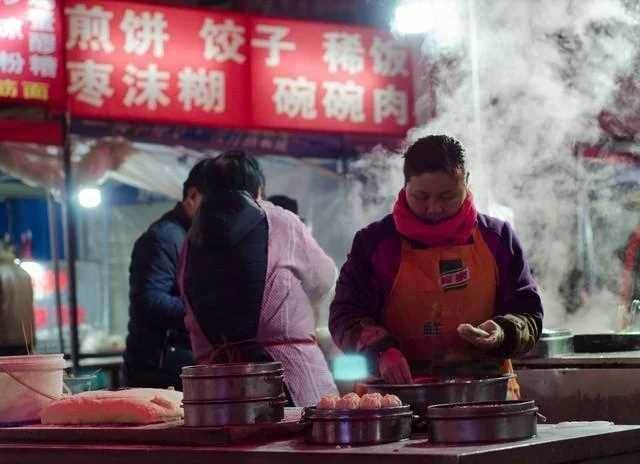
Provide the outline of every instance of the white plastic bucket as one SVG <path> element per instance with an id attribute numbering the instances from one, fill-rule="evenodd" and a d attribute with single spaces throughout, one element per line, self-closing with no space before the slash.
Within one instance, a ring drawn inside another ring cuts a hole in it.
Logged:
<path id="1" fill-rule="evenodd" d="M 55 399 L 62 397 L 64 360 L 62 354 L 49 354 L 45 355 L 13 356 L 0 357 L 0 425 L 20 424 L 40 421 L 40 413 L 43 408 Z"/>

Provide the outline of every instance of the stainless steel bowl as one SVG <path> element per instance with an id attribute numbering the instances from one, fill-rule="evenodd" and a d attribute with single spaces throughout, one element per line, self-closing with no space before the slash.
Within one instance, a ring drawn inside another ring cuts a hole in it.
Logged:
<path id="1" fill-rule="evenodd" d="M 500 402 L 466 403 L 435 405 L 427 408 L 429 441 L 436 443 L 462 443 L 495 442 L 510 441 L 530 438 L 536 435 L 537 431 L 538 409 L 533 401 L 504 401 Z"/>
<path id="2" fill-rule="evenodd" d="M 281 363 L 250 363 L 190 366 L 182 369 L 183 394 L 186 401 L 212 401 L 229 400 L 234 401 L 277 397 L 283 394 L 283 371 Z"/>
<path id="3" fill-rule="evenodd" d="M 212 427 L 228 425 L 242 425 L 281 421 L 284 417 L 285 395 L 274 398 L 268 398 L 240 401 L 183 401 L 184 413 L 184 425 L 190 427 Z"/>
<path id="4" fill-rule="evenodd" d="M 302 421 L 309 423 L 305 438 L 307 443 L 335 445 L 339 444 L 346 445 L 375 444 L 393 442 L 409 438 L 411 434 L 411 428 L 413 416 L 409 406 L 393 407 L 374 410 L 321 410 L 314 408 L 305 408 Z"/>
<path id="5" fill-rule="evenodd" d="M 569 354 L 574 352 L 573 337 L 574 339 L 573 333 L 568 330 L 563 330 L 543 329 L 541 336 L 534 348 L 523 356 L 525 358 L 549 358 L 561 355 Z"/>
<path id="6" fill-rule="evenodd" d="M 501 377 L 470 379 L 462 379 L 458 378 L 437 380 L 433 382 L 412 384 L 390 384 L 376 383 L 362 384 L 361 387 L 368 393 L 378 392 L 382 394 L 395 394 L 401 399 L 403 404 L 408 404 L 415 414 L 423 418 L 426 414 L 427 407 L 436 404 L 493 401 L 503 401 L 507 399 L 508 381 L 515 375 L 506 375 Z"/>

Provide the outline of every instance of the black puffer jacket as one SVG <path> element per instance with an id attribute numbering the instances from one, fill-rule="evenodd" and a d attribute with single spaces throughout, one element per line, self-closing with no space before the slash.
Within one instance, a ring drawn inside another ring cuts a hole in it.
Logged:
<path id="1" fill-rule="evenodd" d="M 203 201 L 188 238 L 189 244 L 185 276 L 185 293 L 199 325 L 206 336 L 214 346 L 226 342 L 238 342 L 256 339 L 266 277 L 267 263 L 268 227 L 265 213 L 246 191 L 231 190 L 218 193 Z M 270 360 L 269 355 L 254 343 L 242 344 L 242 358 L 237 360 L 258 362 Z"/>
<path id="2" fill-rule="evenodd" d="M 164 345 L 167 341 L 167 332 L 173 333 L 182 348 L 189 351 L 189 342 L 184 323 L 184 305 L 179 293 L 177 282 L 178 257 L 191 222 L 185 213 L 181 204 L 177 204 L 175 208 L 164 215 L 149 228 L 136 242 L 132 253 L 130 269 L 130 315 L 126 351 L 124 356 L 128 373 L 132 378 L 146 370 L 153 371 L 159 368 Z M 179 379 L 176 373 L 170 372 L 167 380 L 136 381 L 141 385 L 155 386 L 165 384 L 170 385 L 179 385 Z"/>

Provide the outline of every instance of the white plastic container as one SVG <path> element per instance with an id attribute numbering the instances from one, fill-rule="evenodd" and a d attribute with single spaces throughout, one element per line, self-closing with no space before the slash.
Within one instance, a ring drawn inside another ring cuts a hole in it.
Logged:
<path id="1" fill-rule="evenodd" d="M 52 401 L 62 397 L 64 360 L 62 354 L 48 354 L 46 355 L 12 356 L 0 357 L 0 425 L 6 425 L 39 422 L 41 410 Z"/>

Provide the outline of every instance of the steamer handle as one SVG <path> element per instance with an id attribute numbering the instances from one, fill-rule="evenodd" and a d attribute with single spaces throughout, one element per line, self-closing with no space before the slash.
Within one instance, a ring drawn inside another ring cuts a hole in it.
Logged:
<path id="1" fill-rule="evenodd" d="M 307 424 L 311 422 L 311 421 L 308 416 L 309 412 L 310 412 L 310 408 L 304 408 L 300 419 L 300 423 L 305 424 Z"/>

